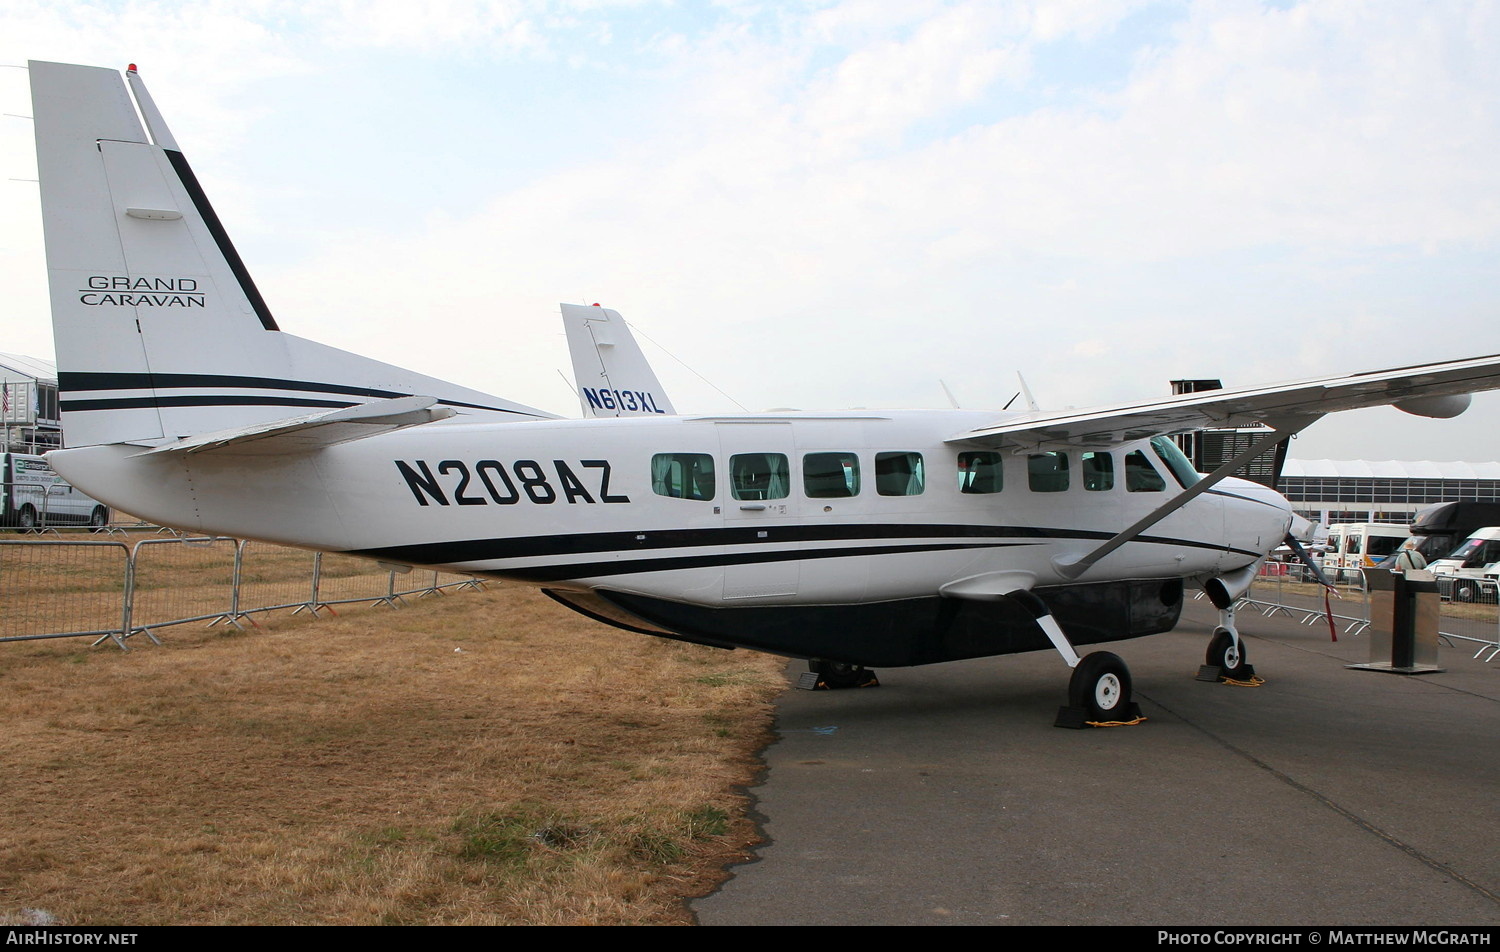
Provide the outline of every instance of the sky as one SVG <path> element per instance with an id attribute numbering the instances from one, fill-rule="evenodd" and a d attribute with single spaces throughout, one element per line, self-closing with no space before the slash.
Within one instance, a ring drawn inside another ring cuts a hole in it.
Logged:
<path id="1" fill-rule="evenodd" d="M 138 68 L 283 330 L 566 415 L 578 415 L 557 303 L 603 303 L 630 320 L 680 412 L 948 406 L 944 383 L 964 408 L 1003 407 L 1022 373 L 1042 408 L 1082 407 L 1166 395 L 1170 378 L 1218 377 L 1231 387 L 1500 353 L 1500 9 L 1489 0 L 1273 2 L 826 0 L 452 2 L 224 0 L 71 3 L 6 0 L 0 21 L 0 351 L 52 357 L 26 60 Z M 1464 417 L 1437 422 L 1386 408 L 1329 416 L 1292 443 L 1293 458 L 1500 461 L 1500 395 L 1480 395 Z"/>

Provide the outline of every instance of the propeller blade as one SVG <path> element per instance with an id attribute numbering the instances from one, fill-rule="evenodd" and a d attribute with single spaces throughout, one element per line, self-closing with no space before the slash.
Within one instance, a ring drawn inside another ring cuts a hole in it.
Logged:
<path id="1" fill-rule="evenodd" d="M 1323 573 L 1320 566 L 1314 561 L 1299 541 L 1289 532 L 1284 541 L 1303 564 L 1307 566 L 1320 584 L 1327 588 L 1331 589 L 1335 587 Z"/>

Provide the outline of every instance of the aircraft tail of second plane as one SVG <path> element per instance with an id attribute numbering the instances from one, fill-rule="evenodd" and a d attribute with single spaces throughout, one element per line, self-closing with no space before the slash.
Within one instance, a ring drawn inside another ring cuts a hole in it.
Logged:
<path id="1" fill-rule="evenodd" d="M 660 414 L 671 415 L 676 412 L 620 312 L 597 305 L 589 306 L 562 304 L 561 308 L 583 417 L 618 417 Z"/>

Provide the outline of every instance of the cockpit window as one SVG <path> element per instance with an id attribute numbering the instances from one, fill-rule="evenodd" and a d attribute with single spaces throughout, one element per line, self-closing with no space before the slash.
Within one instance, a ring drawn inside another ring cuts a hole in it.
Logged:
<path id="1" fill-rule="evenodd" d="M 1126 455 L 1125 466 L 1127 490 L 1131 492 L 1160 492 L 1166 490 L 1166 483 L 1163 477 L 1159 474 L 1143 451 L 1135 450 Z"/>
<path id="2" fill-rule="evenodd" d="M 1081 467 L 1085 489 L 1089 491 L 1110 491 L 1114 484 L 1113 454 L 1106 452 L 1086 452 L 1081 454 Z"/>
<path id="3" fill-rule="evenodd" d="M 962 452 L 958 456 L 958 475 L 960 492 L 966 494 L 989 494 L 1001 492 L 1003 487 L 1003 461 L 1000 453 L 989 451 Z"/>

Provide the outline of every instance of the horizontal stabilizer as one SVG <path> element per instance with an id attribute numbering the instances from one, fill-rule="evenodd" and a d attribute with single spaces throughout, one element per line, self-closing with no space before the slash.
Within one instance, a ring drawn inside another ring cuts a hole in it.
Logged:
<path id="1" fill-rule="evenodd" d="M 422 396 L 411 396 L 380 401 L 241 428 L 191 436 L 138 454 L 142 456 L 164 453 L 188 454 L 228 451 L 241 455 L 277 455 L 307 452 L 448 418 L 456 413 L 451 408 L 435 406 L 437 398 Z"/>

